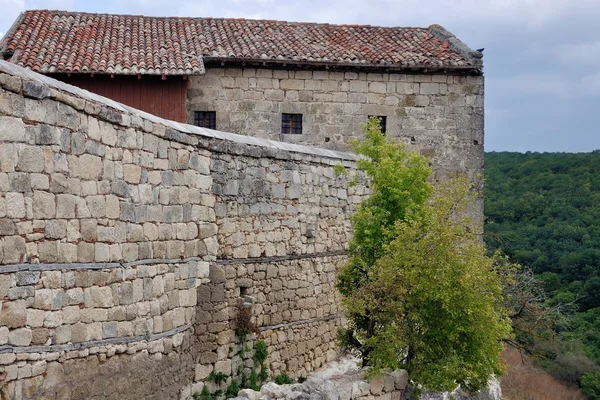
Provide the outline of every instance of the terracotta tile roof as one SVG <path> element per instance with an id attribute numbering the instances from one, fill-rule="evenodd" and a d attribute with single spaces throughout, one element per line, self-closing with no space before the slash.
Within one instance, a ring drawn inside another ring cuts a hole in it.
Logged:
<path id="1" fill-rule="evenodd" d="M 478 61 L 469 56 L 467 47 L 454 45 L 459 40 L 441 28 L 392 28 L 352 25 L 337 25 L 259 20 L 202 18 L 154 17 L 124 15 L 96 14 L 59 11 L 33 10 L 24 13 L 2 40 L 0 47 L 4 53 L 13 54 L 12 62 L 43 73 L 89 73 L 190 75 L 203 73 L 203 61 L 228 60 L 255 62 L 277 62 L 405 68 L 445 68 L 450 69 L 473 68 Z M 439 36 L 440 29 L 447 36 Z"/>

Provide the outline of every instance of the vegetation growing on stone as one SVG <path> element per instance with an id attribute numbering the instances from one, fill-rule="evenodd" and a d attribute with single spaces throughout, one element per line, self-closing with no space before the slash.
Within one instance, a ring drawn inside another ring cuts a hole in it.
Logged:
<path id="1" fill-rule="evenodd" d="M 348 329 L 340 333 L 341 343 L 358 352 L 373 374 L 401 368 L 406 369 L 412 382 L 430 390 L 450 391 L 459 385 L 468 390 L 476 391 L 485 387 L 491 375 L 503 373 L 503 365 L 499 358 L 503 339 L 510 334 L 510 321 L 502 304 L 502 279 L 509 265 L 487 255 L 478 235 L 479 226 L 467 216 L 467 209 L 473 200 L 468 180 L 462 177 L 433 187 L 428 181 L 430 171 L 425 158 L 382 136 L 374 119 L 365 127 L 366 139 L 355 145 L 355 151 L 368 157 L 359 162 L 359 169 L 364 171 L 371 185 L 372 195 L 360 204 L 352 219 L 354 235 L 349 248 L 349 261 L 339 275 L 338 285 L 349 320 Z"/>

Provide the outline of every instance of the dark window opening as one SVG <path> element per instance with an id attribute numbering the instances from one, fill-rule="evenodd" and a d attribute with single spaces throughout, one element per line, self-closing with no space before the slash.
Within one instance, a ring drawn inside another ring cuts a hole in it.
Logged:
<path id="1" fill-rule="evenodd" d="M 302 114 L 294 114 L 282 113 L 282 119 L 281 134 L 302 134 Z"/>
<path id="2" fill-rule="evenodd" d="M 212 111 L 194 111 L 194 125 L 210 129 L 216 129 L 216 112 Z"/>
<path id="3" fill-rule="evenodd" d="M 387 117 L 385 116 L 369 116 L 369 119 L 374 117 L 379 119 L 379 120 L 381 131 L 381 132 L 384 136 L 386 133 Z"/>

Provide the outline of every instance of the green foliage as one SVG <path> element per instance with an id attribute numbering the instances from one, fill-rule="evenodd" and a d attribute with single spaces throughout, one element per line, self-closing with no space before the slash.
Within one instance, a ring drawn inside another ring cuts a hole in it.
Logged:
<path id="1" fill-rule="evenodd" d="M 214 373 L 216 372 L 212 371 L 211 372 L 206 379 L 209 382 L 213 382 L 218 385 L 222 383 L 227 381 L 228 375 L 221 372 Z"/>
<path id="2" fill-rule="evenodd" d="M 203 388 L 200 394 L 194 393 L 193 398 L 194 396 L 194 400 L 214 400 L 214 398 L 212 394 L 210 392 L 207 386 L 203 386 Z"/>
<path id="3" fill-rule="evenodd" d="M 226 399 L 227 398 L 236 397 L 239 391 L 240 391 L 240 387 L 236 379 L 232 379 L 231 383 L 230 384 L 227 388 L 225 392 Z"/>
<path id="4" fill-rule="evenodd" d="M 284 372 L 281 373 L 275 376 L 274 380 L 276 384 L 281 385 L 294 383 L 294 380 L 290 377 Z"/>
<path id="5" fill-rule="evenodd" d="M 253 390 L 259 391 L 261 386 L 259 383 L 258 373 L 257 373 L 255 368 L 254 367 L 251 371 L 249 379 L 249 383 L 248 388 L 252 389 Z"/>
<path id="6" fill-rule="evenodd" d="M 267 358 L 268 354 L 267 345 L 265 341 L 263 340 L 258 340 L 254 346 L 254 361 L 259 364 L 261 364 L 265 362 Z"/>
<path id="7" fill-rule="evenodd" d="M 334 166 L 334 172 L 336 176 L 346 176 L 348 175 L 348 171 L 340 164 L 338 164 Z"/>
<path id="8" fill-rule="evenodd" d="M 378 131 L 376 121 L 371 120 L 366 128 L 366 140 L 355 145 L 355 152 L 368 157 L 359 161 L 359 168 L 366 174 L 373 194 L 360 204 L 352 219 L 354 234 L 349 247 L 349 261 L 340 273 L 337 286 L 343 296 L 342 302 L 349 320 L 348 329 L 339 333 L 342 343 L 359 352 L 372 374 L 399 368 L 407 369 L 410 379 L 428 389 L 450 391 L 459 384 L 467 389 L 477 391 L 485 386 L 491 374 L 501 374 L 503 366 L 498 357 L 502 349 L 501 341 L 510 333 L 510 323 L 502 304 L 502 283 L 498 274 L 506 265 L 488 256 L 477 234 L 479 227 L 465 215 L 473 200 L 466 177 L 442 184 L 434 192 L 427 180 L 431 172 L 425 158 L 383 137 Z"/>
<path id="9" fill-rule="evenodd" d="M 600 306 L 600 298 L 597 294 L 599 281 L 595 280 L 586 285 L 587 281 L 599 277 L 600 263 L 600 153 L 523 153 L 492 152 L 485 155 L 485 212 L 488 223 L 486 227 L 486 242 L 492 251 L 501 248 L 512 261 L 532 269 L 536 274 L 555 273 L 553 285 L 548 290 L 565 289 L 571 282 L 582 281 L 584 287 L 572 289 L 582 311 Z"/>
<path id="10" fill-rule="evenodd" d="M 258 373 L 258 378 L 261 383 L 263 383 L 268 380 L 269 376 L 268 371 L 265 365 L 263 364 L 261 364 L 261 369 L 259 375 Z"/>
<path id="11" fill-rule="evenodd" d="M 541 357 L 537 362 L 543 366 L 554 376 L 565 382 L 575 384 L 582 382 L 582 375 L 597 370 L 600 359 L 600 152 L 589 153 L 485 153 L 486 177 L 485 195 L 486 241 L 491 251 L 501 248 L 511 260 L 533 270 L 548 294 L 547 306 L 557 308 L 564 304 L 575 303 L 579 308 L 567 325 L 555 327 L 556 334 L 551 338 L 518 335 L 517 339 L 527 347 L 534 348 Z"/>
<path id="12" fill-rule="evenodd" d="M 392 240 L 394 223 L 403 220 L 408 212 L 419 215 L 432 191 L 427 179 L 431 173 L 426 159 L 415 152 L 408 152 L 405 146 L 381 135 L 378 118 L 371 118 L 367 125 L 363 127 L 366 137 L 364 141 L 351 143 L 356 154 L 366 156 L 357 162 L 358 168 L 364 172 L 371 187 L 371 196 L 360 204 L 352 218 L 354 235 L 349 244 L 350 261 L 338 277 L 338 288 L 343 295 L 350 296 L 361 285 L 361 281 L 367 278 L 367 273 L 384 253 L 384 247 Z"/>
<path id="13" fill-rule="evenodd" d="M 591 400 L 600 400 L 600 371 L 592 374 L 585 374 L 582 378 L 582 388 L 585 395 Z"/>
<path id="14" fill-rule="evenodd" d="M 303 376 L 299 376 L 297 381 L 299 382 L 297 383 L 304 383 L 307 379 L 307 378 Z"/>

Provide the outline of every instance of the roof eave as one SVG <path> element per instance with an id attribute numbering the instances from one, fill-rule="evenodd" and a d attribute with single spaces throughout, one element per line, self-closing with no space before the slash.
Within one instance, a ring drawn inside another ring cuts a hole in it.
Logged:
<path id="1" fill-rule="evenodd" d="M 17 18 L 15 20 L 9 29 L 0 40 L 0 58 L 3 59 L 4 54 L 8 53 L 7 52 L 6 46 L 8 42 L 9 38 L 18 25 L 20 25 L 24 17 L 24 13 L 22 11 Z"/>
<path id="2" fill-rule="evenodd" d="M 338 62 L 324 61 L 304 60 L 282 59 L 264 59 L 237 57 L 209 57 L 203 56 L 204 64 L 220 64 L 224 66 L 226 64 L 239 64 L 280 67 L 293 67 L 298 66 L 303 67 L 310 66 L 328 69 L 333 68 L 356 69 L 370 69 L 385 70 L 393 72 L 409 72 L 413 73 L 418 72 L 424 73 L 431 72 L 441 72 L 482 73 L 481 66 L 470 65 L 458 66 L 451 66 L 421 65 L 387 64 L 352 62 Z"/>

